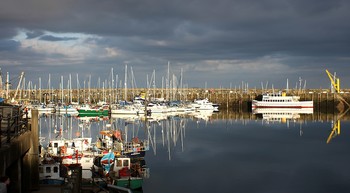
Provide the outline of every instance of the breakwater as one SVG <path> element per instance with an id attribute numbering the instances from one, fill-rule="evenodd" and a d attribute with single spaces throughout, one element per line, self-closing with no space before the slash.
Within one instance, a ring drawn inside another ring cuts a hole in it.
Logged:
<path id="1" fill-rule="evenodd" d="M 135 96 L 144 95 L 147 99 L 161 98 L 167 100 L 193 101 L 195 99 L 199 99 L 208 98 L 211 102 L 220 104 L 220 109 L 224 109 L 243 110 L 250 109 L 251 101 L 261 94 L 268 92 L 270 93 L 283 91 L 278 89 L 270 90 L 252 89 L 248 90 L 221 88 L 211 88 L 207 89 L 199 88 L 173 89 L 160 89 L 155 88 L 149 89 L 142 88 L 132 89 L 119 88 L 119 89 L 95 89 L 50 89 L 22 90 L 10 90 L 7 96 L 3 97 L 9 100 L 13 99 L 21 103 L 29 103 L 34 101 L 42 103 L 46 102 L 47 103 L 51 102 L 68 104 L 72 102 L 84 103 L 86 102 L 93 103 L 97 103 L 100 101 L 104 101 L 108 103 L 114 103 L 120 100 L 126 100 L 131 101 Z M 291 89 L 287 91 L 287 95 L 295 95 L 300 96 L 300 100 L 313 100 L 315 109 L 322 109 L 343 108 L 337 96 L 328 89 Z M 344 90 L 339 94 L 345 101 L 350 102 L 350 95 L 349 90 Z"/>

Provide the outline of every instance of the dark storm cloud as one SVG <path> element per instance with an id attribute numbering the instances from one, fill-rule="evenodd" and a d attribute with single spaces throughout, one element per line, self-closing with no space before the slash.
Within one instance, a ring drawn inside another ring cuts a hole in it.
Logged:
<path id="1" fill-rule="evenodd" d="M 77 40 L 77 38 L 67 37 L 57 37 L 49 35 L 45 35 L 43 36 L 42 36 L 38 39 L 42 40 L 49 41 L 66 41 L 73 40 Z"/>
<path id="2" fill-rule="evenodd" d="M 202 84 L 206 81 L 217 82 L 240 82 L 248 77 L 255 78 L 248 80 L 258 84 L 274 76 L 278 78 L 291 76 L 296 79 L 301 76 L 314 78 L 309 83 L 318 86 L 317 73 L 324 73 L 324 67 L 333 70 L 343 70 L 344 64 L 349 63 L 350 33 L 349 15 L 350 2 L 343 0 L 328 1 L 276 0 L 249 1 L 241 0 L 222 0 L 216 1 L 210 0 L 172 1 L 150 0 L 145 1 L 129 0 L 116 1 L 112 0 L 97 1 L 93 0 L 70 0 L 56 1 L 38 0 L 30 1 L 4 0 L 0 9 L 0 25 L 5 31 L 0 31 L 0 39 L 14 37 L 17 29 L 25 29 L 27 38 L 58 42 L 75 39 L 68 36 L 45 35 L 45 31 L 56 33 L 75 33 L 95 35 L 100 38 L 93 40 L 97 47 L 119 50 L 119 56 L 111 58 L 100 58 L 93 55 L 89 55 L 89 62 L 85 59 L 81 61 L 81 65 L 97 65 L 111 68 L 114 64 L 121 68 L 125 62 L 133 63 L 135 69 L 143 69 L 159 66 L 163 67 L 160 71 L 166 72 L 167 60 L 186 69 L 188 73 L 193 74 L 188 81 Z M 242 73 L 234 73 L 232 69 L 240 71 L 244 63 L 256 63 L 250 68 L 256 68 L 259 64 L 262 69 L 267 69 L 265 73 L 257 74 L 253 71 L 242 76 Z M 197 73 L 195 69 L 211 67 L 205 61 L 220 61 L 222 65 L 233 68 L 210 70 Z M 271 58 L 280 64 L 280 70 L 276 70 L 277 75 L 264 66 L 271 61 L 258 62 L 265 58 Z M 50 54 L 45 56 L 58 57 L 52 59 L 58 60 L 59 55 Z M 221 75 L 210 76 L 215 71 Z M 223 62 L 229 60 L 238 61 L 233 63 Z M 200 77 L 208 77 L 207 81 Z M 323 83 L 329 83 L 326 78 Z M 216 82 L 213 86 L 218 86 Z"/>
<path id="3" fill-rule="evenodd" d="M 13 51 L 17 50 L 20 44 L 19 42 L 12 40 L 1 40 L 0 38 L 0 52 L 3 51 Z"/>
<path id="4" fill-rule="evenodd" d="M 31 31 L 33 32 L 28 32 L 26 33 L 27 39 L 31 39 L 36 38 L 40 36 L 44 35 L 44 32 L 40 31 Z"/>

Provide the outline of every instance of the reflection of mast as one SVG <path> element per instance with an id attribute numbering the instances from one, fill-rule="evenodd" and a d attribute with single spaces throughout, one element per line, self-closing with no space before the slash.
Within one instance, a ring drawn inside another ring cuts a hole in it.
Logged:
<path id="1" fill-rule="evenodd" d="M 162 141 L 162 146 L 167 149 L 168 153 L 168 159 L 171 160 L 171 154 L 172 148 L 176 147 L 179 139 L 181 140 L 181 150 L 184 151 L 184 145 L 183 140 L 185 135 L 185 131 L 184 130 L 186 121 L 181 119 L 179 122 L 177 119 L 173 119 L 169 117 L 168 119 L 162 120 L 157 124 L 148 125 L 149 123 L 150 122 L 146 122 L 147 126 L 146 127 L 147 137 L 155 155 L 156 155 L 156 148 L 157 150 L 156 143 L 156 135 L 157 127 L 161 127 L 160 129 Z"/>
<path id="2" fill-rule="evenodd" d="M 171 128 L 171 124 L 167 121 L 166 134 L 167 143 L 168 153 L 169 160 L 171 160 L 171 150 L 170 146 L 171 146 L 170 140 L 171 130 L 170 132 Z"/>
<path id="3" fill-rule="evenodd" d="M 145 125 L 147 133 L 147 138 L 153 148 L 154 155 L 156 155 L 156 129 L 157 128 L 153 127 L 153 140 L 152 137 L 152 133 L 151 129 L 152 129 L 150 125 L 148 125 L 149 123 L 146 119 L 145 124 Z"/>

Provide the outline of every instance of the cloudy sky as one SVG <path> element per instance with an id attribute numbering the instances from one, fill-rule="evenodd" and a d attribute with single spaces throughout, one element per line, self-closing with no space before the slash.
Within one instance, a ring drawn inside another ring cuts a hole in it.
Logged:
<path id="1" fill-rule="evenodd" d="M 261 88 L 261 84 L 285 89 L 288 78 L 289 88 L 299 85 L 299 76 L 308 88 L 329 88 L 330 82 L 324 69 L 327 69 L 341 78 L 342 88 L 349 88 L 350 84 L 350 1 L 344 0 L 257 0 L 253 1 L 243 0 L 31 0 L 27 1 L 13 0 L 0 0 L 0 66 L 4 77 L 9 71 L 11 81 L 15 83 L 20 72 L 25 72 L 25 80 L 37 84 L 40 76 L 43 88 L 47 86 L 49 73 L 52 85 L 59 85 L 61 75 L 66 83 L 71 73 L 73 86 L 78 73 L 80 84 L 92 77 L 91 85 L 98 85 L 98 77 L 102 83 L 110 80 L 112 68 L 114 76 L 118 75 L 118 84 L 124 80 L 125 66 L 128 65 L 128 85 L 132 74 L 138 87 L 145 87 L 155 71 L 156 86 L 160 88 L 168 73 L 168 62 L 170 62 L 170 76 L 175 76 L 180 83 L 181 71 L 183 71 L 183 83 L 191 87 L 239 87 L 243 82 L 251 88 Z"/>

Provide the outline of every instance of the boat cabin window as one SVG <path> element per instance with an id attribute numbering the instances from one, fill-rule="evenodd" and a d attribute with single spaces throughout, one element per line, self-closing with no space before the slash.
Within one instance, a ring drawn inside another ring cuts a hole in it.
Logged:
<path id="1" fill-rule="evenodd" d="M 46 173 L 51 173 L 51 167 L 46 167 Z"/>
<path id="2" fill-rule="evenodd" d="M 57 166 L 53 168 L 53 172 L 55 173 L 59 173 L 57 172 L 59 171 Z"/>
<path id="3" fill-rule="evenodd" d="M 58 143 L 54 143 L 54 147 L 57 148 L 58 147 Z"/>
<path id="4" fill-rule="evenodd" d="M 125 159 L 126 160 L 118 160 L 117 163 L 117 167 L 128 167 L 129 165 L 129 160 Z"/>
<path id="5" fill-rule="evenodd" d="M 118 160 L 117 162 L 117 166 L 120 167 L 122 167 L 122 160 Z"/>
<path id="6" fill-rule="evenodd" d="M 128 160 L 123 160 L 123 164 L 124 168 L 125 166 L 129 166 L 129 164 Z"/>

